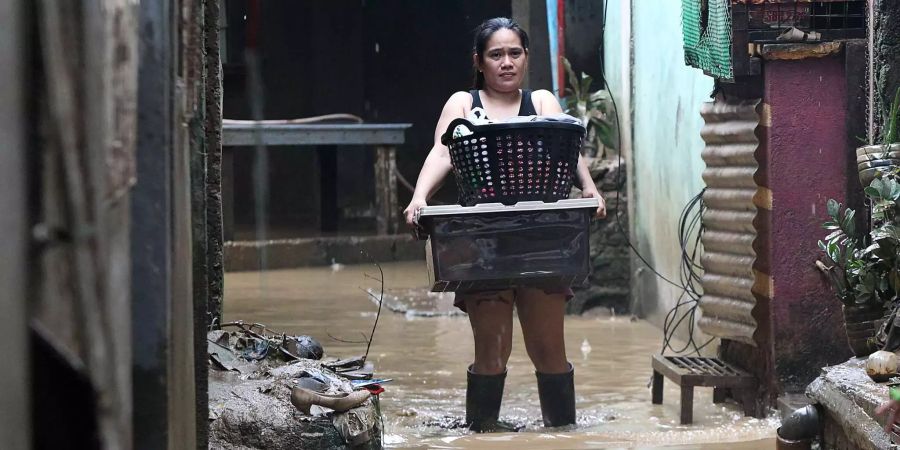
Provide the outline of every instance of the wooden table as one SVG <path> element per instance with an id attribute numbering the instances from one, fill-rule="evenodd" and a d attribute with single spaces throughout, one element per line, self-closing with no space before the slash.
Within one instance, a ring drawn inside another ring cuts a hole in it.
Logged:
<path id="1" fill-rule="evenodd" d="M 378 235 L 395 234 L 399 227 L 399 209 L 397 197 L 396 160 L 396 146 L 405 143 L 405 131 L 412 126 L 408 123 L 392 124 L 289 124 L 255 123 L 223 123 L 223 146 L 318 146 L 319 166 L 321 183 L 322 231 L 337 231 L 337 168 L 336 145 L 367 145 L 376 147 L 375 174 L 375 189 L 376 227 Z"/>

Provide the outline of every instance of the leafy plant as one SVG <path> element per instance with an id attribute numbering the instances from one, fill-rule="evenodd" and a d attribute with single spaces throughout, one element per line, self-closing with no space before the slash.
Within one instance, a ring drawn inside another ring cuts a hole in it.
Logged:
<path id="1" fill-rule="evenodd" d="M 884 159 L 888 159 L 892 144 L 900 143 L 900 114 L 900 89 L 899 87 L 890 106 L 886 125 L 881 137 L 881 142 L 876 145 L 882 146 L 881 153 L 866 153 L 874 156 L 873 160 Z"/>
<path id="2" fill-rule="evenodd" d="M 822 227 L 831 232 L 823 240 L 818 241 L 818 246 L 825 254 L 831 265 L 818 264 L 819 268 L 827 275 L 833 286 L 839 299 L 845 304 L 852 304 L 857 303 L 856 288 L 860 283 L 858 275 L 858 270 L 862 262 L 858 251 L 859 243 L 856 235 L 854 219 L 855 211 L 851 209 L 840 210 L 843 206 L 833 199 L 829 199 L 826 204 L 829 220 L 823 223 Z"/>
<path id="3" fill-rule="evenodd" d="M 900 88 L 898 88 L 892 103 L 890 107 L 887 126 L 883 134 L 882 144 L 887 147 L 892 144 L 900 142 L 900 130 L 898 130 L 898 112 L 900 112 Z"/>
<path id="4" fill-rule="evenodd" d="M 563 61 L 567 76 L 569 86 L 565 88 L 566 95 L 565 99 L 566 107 L 565 112 L 581 120 L 587 131 L 587 143 L 596 151 L 603 150 L 599 157 L 608 157 L 606 149 L 617 150 L 617 145 L 615 141 L 616 134 L 612 104 L 612 100 L 608 92 L 604 90 L 590 91 L 593 81 L 592 77 L 582 72 L 580 78 L 576 75 L 569 61 L 563 57 Z"/>
<path id="5" fill-rule="evenodd" d="M 870 306 L 882 305 L 895 299 L 900 289 L 900 225 L 900 184 L 893 175 L 873 180 L 864 191 L 872 202 L 874 227 L 868 235 L 869 245 L 864 247 L 861 239 L 857 235 L 854 222 L 855 212 L 851 209 L 842 209 L 842 205 L 833 199 L 829 199 L 826 206 L 829 219 L 822 226 L 831 232 L 818 245 L 825 254 L 830 265 L 821 262 L 817 264 L 828 277 L 835 289 L 837 296 L 843 303 Z"/>

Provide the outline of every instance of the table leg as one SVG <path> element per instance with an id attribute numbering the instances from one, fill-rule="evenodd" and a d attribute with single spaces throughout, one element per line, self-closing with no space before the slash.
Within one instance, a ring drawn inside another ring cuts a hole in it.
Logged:
<path id="1" fill-rule="evenodd" d="M 652 404 L 662 404 L 663 400 L 663 390 L 664 378 L 662 374 L 654 370 L 653 372 L 652 385 Z"/>
<path id="2" fill-rule="evenodd" d="M 681 386 L 681 424 L 692 424 L 693 393 L 693 386 Z"/>
<path id="3" fill-rule="evenodd" d="M 716 404 L 725 402 L 727 394 L 726 388 L 714 387 L 713 392 L 713 403 Z"/>
<path id="4" fill-rule="evenodd" d="M 397 186 L 396 172 L 396 148 L 387 146 L 378 146 L 376 152 L 375 172 L 376 208 L 376 228 L 379 235 L 393 234 L 397 233 L 399 224 L 399 211 L 396 186 Z"/>

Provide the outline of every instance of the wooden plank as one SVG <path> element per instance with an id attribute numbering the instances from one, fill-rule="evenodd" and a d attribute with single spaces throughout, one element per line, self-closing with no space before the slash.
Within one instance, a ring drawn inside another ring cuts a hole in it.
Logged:
<path id="1" fill-rule="evenodd" d="M 663 357 L 659 355 L 652 355 L 652 368 L 677 384 L 681 385 L 683 373 L 679 371 Z"/>
<path id="2" fill-rule="evenodd" d="M 736 370 L 718 360 L 721 367 L 711 364 L 711 360 L 707 358 L 679 356 L 672 356 L 664 357 L 654 354 L 653 361 L 653 368 L 681 386 L 722 387 L 754 387 L 757 383 L 754 376 L 744 373 L 740 374 Z"/>
<path id="3" fill-rule="evenodd" d="M 170 308 L 169 349 L 168 360 L 169 368 L 168 393 L 169 397 L 168 434 L 168 448 L 196 448 L 197 426 L 205 426 L 196 422 L 196 399 L 195 370 L 205 370 L 195 366 L 194 306 L 192 300 L 192 266 L 191 193 L 189 189 L 190 131 L 189 126 L 179 126 L 175 128 L 172 152 L 172 187 L 173 227 L 171 236 L 173 248 L 171 274 L 172 302 Z M 197 17 L 201 0 L 181 0 L 172 12 L 174 24 L 166 28 L 176 31 L 175 61 L 183 62 L 174 66 L 175 83 L 181 90 L 173 87 L 175 94 L 174 118 L 176 124 L 189 124 L 198 113 L 202 79 L 202 37 L 201 18 Z"/>
<path id="4" fill-rule="evenodd" d="M 257 132 L 262 145 L 273 146 L 288 145 L 292 146 L 315 145 L 399 145 L 405 143 L 405 132 L 412 124 L 271 124 L 232 124 L 226 123 L 223 127 L 222 143 L 226 146 L 253 146 L 257 144 Z"/>

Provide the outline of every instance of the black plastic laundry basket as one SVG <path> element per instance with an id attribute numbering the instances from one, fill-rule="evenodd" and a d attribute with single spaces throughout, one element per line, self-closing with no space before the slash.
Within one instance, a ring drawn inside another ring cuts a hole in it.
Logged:
<path id="1" fill-rule="evenodd" d="M 536 201 L 553 202 L 568 198 L 577 169 L 577 162 L 585 132 L 584 127 L 572 123 L 541 121 L 476 125 L 465 119 L 458 118 L 452 121 L 440 141 L 449 147 L 453 169 L 459 192 L 460 205 L 469 206 L 480 203 L 501 203 L 509 205 L 522 201 Z M 453 138 L 453 132 L 458 125 L 465 125 L 473 134 Z"/>

